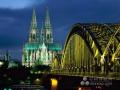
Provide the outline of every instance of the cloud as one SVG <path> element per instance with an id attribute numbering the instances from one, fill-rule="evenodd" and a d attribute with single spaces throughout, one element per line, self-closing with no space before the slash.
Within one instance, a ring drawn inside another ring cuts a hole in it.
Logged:
<path id="1" fill-rule="evenodd" d="M 39 4 L 41 4 L 46 0 L 0 0 L 0 8 L 4 8 L 15 9 L 21 9 L 32 6 Z"/>

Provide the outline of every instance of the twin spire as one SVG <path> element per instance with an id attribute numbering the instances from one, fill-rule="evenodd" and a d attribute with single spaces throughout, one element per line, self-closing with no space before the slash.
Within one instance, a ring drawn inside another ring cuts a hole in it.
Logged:
<path id="1" fill-rule="evenodd" d="M 41 31 L 42 32 L 38 33 L 39 32 L 38 29 L 36 15 L 35 10 L 33 7 L 32 21 L 31 22 L 30 33 L 29 38 L 29 42 L 41 42 L 45 41 L 45 43 L 51 43 L 52 37 L 52 31 L 51 26 L 49 12 L 47 7 L 46 13 L 45 20 L 44 24 L 42 21 L 42 26 Z"/>
<path id="2" fill-rule="evenodd" d="M 35 28 L 33 29 L 37 28 L 37 23 L 35 10 L 33 7 L 33 11 L 31 24 L 31 28 Z"/>
<path id="3" fill-rule="evenodd" d="M 49 12 L 48 7 L 46 10 L 46 14 L 45 23 L 45 27 L 51 27 L 50 21 Z"/>

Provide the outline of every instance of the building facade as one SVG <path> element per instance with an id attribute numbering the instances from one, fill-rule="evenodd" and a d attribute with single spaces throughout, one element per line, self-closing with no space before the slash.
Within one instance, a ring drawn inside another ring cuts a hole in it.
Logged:
<path id="1" fill-rule="evenodd" d="M 35 11 L 33 8 L 33 12 L 32 19 L 30 27 L 29 38 L 28 42 L 24 45 L 23 49 L 22 60 L 22 65 L 26 66 L 27 67 L 31 67 L 37 65 L 51 65 L 56 55 L 60 53 L 62 50 L 62 45 L 57 43 L 54 43 L 53 40 L 52 28 L 50 20 L 49 12 L 47 8 L 46 13 L 45 19 L 41 26 L 42 26 L 40 30 L 38 27 L 37 20 Z"/>

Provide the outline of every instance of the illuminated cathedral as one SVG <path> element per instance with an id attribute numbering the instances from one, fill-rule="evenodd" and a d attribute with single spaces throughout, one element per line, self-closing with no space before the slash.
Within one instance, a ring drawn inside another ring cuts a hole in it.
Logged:
<path id="1" fill-rule="evenodd" d="M 32 19 L 30 27 L 29 38 L 28 42 L 24 45 L 23 49 L 22 60 L 22 65 L 26 66 L 27 67 L 32 67 L 36 65 L 51 65 L 56 55 L 60 53 L 62 49 L 62 45 L 58 43 L 54 43 L 53 39 L 52 28 L 50 20 L 49 12 L 47 8 L 46 12 L 45 19 L 43 23 L 42 24 L 40 29 L 38 28 L 39 26 L 37 22 L 36 14 L 34 8 L 33 11 Z"/>

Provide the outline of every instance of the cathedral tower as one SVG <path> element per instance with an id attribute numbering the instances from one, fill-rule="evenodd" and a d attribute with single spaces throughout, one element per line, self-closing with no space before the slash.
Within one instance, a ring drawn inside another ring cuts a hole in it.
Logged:
<path id="1" fill-rule="evenodd" d="M 33 8 L 33 12 L 32 19 L 30 28 L 29 41 L 30 42 L 37 42 L 38 40 L 38 36 L 37 23 L 35 10 Z"/>
<path id="2" fill-rule="evenodd" d="M 48 8 L 47 7 L 45 20 L 44 26 L 45 34 L 45 42 L 48 43 L 53 43 L 53 42 L 52 29 L 50 19 Z"/>

